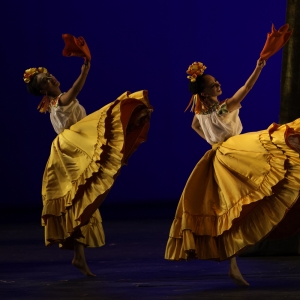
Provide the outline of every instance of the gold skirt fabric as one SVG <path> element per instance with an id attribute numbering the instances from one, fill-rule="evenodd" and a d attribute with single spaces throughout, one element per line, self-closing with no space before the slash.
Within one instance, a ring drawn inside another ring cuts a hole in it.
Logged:
<path id="1" fill-rule="evenodd" d="M 300 189 L 300 118 L 292 122 L 281 126 L 274 123 L 266 130 L 238 135 L 230 138 L 221 144 L 215 146 L 205 154 L 195 167 L 188 180 L 181 196 L 170 232 L 165 253 L 165 258 L 171 260 L 189 259 L 189 254 L 193 253 L 194 258 L 202 259 L 225 260 L 241 252 L 246 247 L 254 244 L 267 236 L 278 238 L 294 233 L 300 229 L 300 201 L 298 201 Z"/>
<path id="2" fill-rule="evenodd" d="M 98 208 L 107 195 L 119 173 L 120 169 L 127 161 L 130 156 L 147 137 L 149 122 L 127 131 L 129 121 L 134 110 L 139 107 L 151 108 L 147 95 L 147 91 L 141 91 L 131 94 L 127 91 L 114 101 L 86 117 L 58 135 L 52 143 L 50 156 L 44 172 L 42 186 L 42 198 L 43 202 L 42 221 L 45 231 L 45 239 L 46 247 L 57 242 L 61 248 L 73 249 L 73 239 L 89 247 L 101 247 L 105 242 L 101 217 Z"/>

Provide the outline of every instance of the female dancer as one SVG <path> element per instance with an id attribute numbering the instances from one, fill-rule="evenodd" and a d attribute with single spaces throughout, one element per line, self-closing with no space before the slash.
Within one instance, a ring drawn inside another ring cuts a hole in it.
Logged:
<path id="1" fill-rule="evenodd" d="M 242 125 L 238 115 L 241 102 L 256 82 L 266 62 L 260 58 L 253 73 L 242 87 L 231 97 L 220 103 L 217 97 L 222 94 L 221 85 L 213 76 L 203 73 L 206 68 L 202 63 L 193 63 L 188 70 L 190 82 L 190 90 L 193 95 L 190 103 L 195 114 L 191 127 L 214 148 L 208 151 L 195 167 L 188 180 L 182 194 L 170 232 L 165 254 L 166 259 L 174 260 L 195 258 L 202 259 L 224 260 L 228 258 L 230 262 L 229 275 L 237 285 L 248 286 L 248 282 L 242 276 L 236 262 L 236 256 L 246 247 L 256 243 L 268 235 L 274 237 L 281 237 L 289 233 L 294 233 L 300 228 L 299 217 L 300 201 L 297 201 L 300 190 L 300 119 L 285 125 L 280 126 L 274 123 L 266 130 L 239 135 L 242 129 Z"/>
<path id="2" fill-rule="evenodd" d="M 98 208 L 111 188 L 117 176 L 122 165 L 126 163 L 129 157 L 146 138 L 149 127 L 149 121 L 152 110 L 147 97 L 147 91 L 141 91 L 131 94 L 127 91 L 116 100 L 97 111 L 87 116 L 84 109 L 79 103 L 76 97 L 83 87 L 90 68 L 90 62 L 86 61 L 81 69 L 81 73 L 70 89 L 62 94 L 58 80 L 44 68 L 32 68 L 25 71 L 24 76 L 28 91 L 34 95 L 45 95 L 39 107 L 41 112 L 49 111 L 51 123 L 58 135 L 52 143 L 51 152 L 44 173 L 42 185 L 43 210 L 42 215 L 42 224 L 45 229 L 45 240 L 46 246 L 58 243 L 61 248 L 74 249 L 74 256 L 72 264 L 80 270 L 85 276 L 95 276 L 90 270 L 85 260 L 84 247 L 101 247 L 104 243 L 104 234 Z"/>

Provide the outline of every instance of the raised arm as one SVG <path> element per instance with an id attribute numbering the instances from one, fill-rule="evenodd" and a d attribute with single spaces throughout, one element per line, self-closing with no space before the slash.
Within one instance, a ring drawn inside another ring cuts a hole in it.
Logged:
<path id="1" fill-rule="evenodd" d="M 81 69 L 81 73 L 70 89 L 65 94 L 61 96 L 59 105 L 61 106 L 65 106 L 69 105 L 72 101 L 74 101 L 84 85 L 87 76 L 90 68 L 90 62 L 88 61 L 82 65 Z"/>
<path id="2" fill-rule="evenodd" d="M 249 92 L 254 85 L 258 78 L 261 72 L 262 68 L 266 65 L 266 61 L 259 58 L 257 62 L 255 70 L 253 72 L 246 82 L 232 97 L 227 100 L 227 107 L 229 111 L 231 111 L 238 107 L 239 107 L 240 103 L 245 97 Z"/>
<path id="3" fill-rule="evenodd" d="M 200 125 L 199 121 L 196 116 L 195 114 L 194 116 L 191 127 L 204 139 L 205 139 L 205 136 L 203 131 Z"/>

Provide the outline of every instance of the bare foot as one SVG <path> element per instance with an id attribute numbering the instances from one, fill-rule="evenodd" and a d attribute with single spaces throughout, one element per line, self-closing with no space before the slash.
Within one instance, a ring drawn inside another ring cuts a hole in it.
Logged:
<path id="1" fill-rule="evenodd" d="M 238 276 L 231 273 L 229 273 L 229 277 L 233 280 L 235 284 L 239 286 L 244 287 L 250 286 L 250 284 L 241 276 L 243 275 Z"/>
<path id="2" fill-rule="evenodd" d="M 141 124 L 145 124 L 150 121 L 151 115 L 153 111 L 153 109 L 146 109 L 146 111 L 145 111 L 143 116 L 142 116 L 140 120 L 141 120 L 140 122 Z"/>
<path id="3" fill-rule="evenodd" d="M 153 111 L 153 109 L 149 109 L 142 106 L 138 108 L 133 112 L 133 113 L 127 126 L 126 132 L 129 133 L 131 132 L 141 125 L 143 125 L 150 121 L 150 118 Z"/>
<path id="4" fill-rule="evenodd" d="M 243 277 L 237 265 L 236 259 L 235 257 L 230 259 L 230 263 L 229 276 L 238 286 L 245 287 L 249 286 L 249 284 Z"/>
<path id="5" fill-rule="evenodd" d="M 187 255 L 186 261 L 187 260 L 192 260 L 197 259 L 196 251 L 194 249 L 190 249 L 192 250 L 185 251 Z"/>
<path id="6" fill-rule="evenodd" d="M 87 264 L 82 260 L 75 260 L 75 257 L 72 261 L 72 265 L 79 269 L 82 273 L 86 276 L 96 277 L 96 275 L 91 272 Z"/>
<path id="7" fill-rule="evenodd" d="M 151 114 L 153 111 L 153 109 L 143 108 L 141 108 L 134 112 L 132 118 L 131 117 L 131 122 L 134 126 L 138 126 L 145 123 L 149 122 Z"/>

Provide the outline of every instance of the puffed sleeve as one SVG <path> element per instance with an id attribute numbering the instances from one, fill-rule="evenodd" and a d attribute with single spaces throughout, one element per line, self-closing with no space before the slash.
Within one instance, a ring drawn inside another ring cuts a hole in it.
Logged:
<path id="1" fill-rule="evenodd" d="M 222 142 L 232 136 L 240 134 L 242 130 L 242 124 L 239 117 L 239 107 L 238 107 L 232 111 L 228 111 L 226 101 L 222 102 L 215 111 L 209 114 L 203 115 L 196 115 L 198 119 L 206 140 L 208 143 L 212 145 L 216 143 Z"/>
<path id="2" fill-rule="evenodd" d="M 51 122 L 56 133 L 58 134 L 64 130 L 64 129 L 68 129 L 74 124 L 82 119 L 86 116 L 86 112 L 83 106 L 79 104 L 79 102 L 77 99 L 73 101 L 67 106 L 61 106 L 57 105 L 51 107 L 50 118 Z"/>

